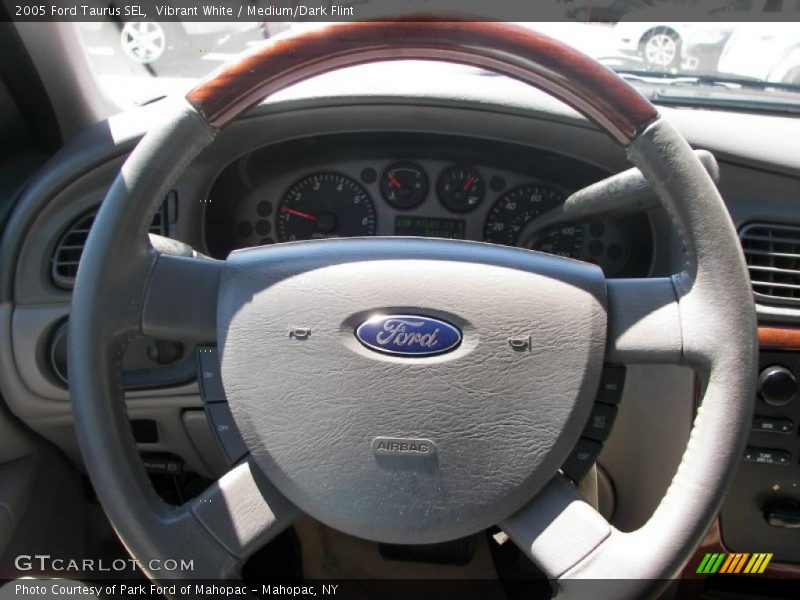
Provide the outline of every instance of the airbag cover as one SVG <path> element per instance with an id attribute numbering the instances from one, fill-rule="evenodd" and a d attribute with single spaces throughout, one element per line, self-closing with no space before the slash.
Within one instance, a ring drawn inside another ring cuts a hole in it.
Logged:
<path id="1" fill-rule="evenodd" d="M 429 543 L 456 538 L 490 526 L 520 508 L 554 475 L 576 442 L 590 412 L 602 365 L 606 331 L 605 280 L 596 266 L 524 250 L 457 241 L 375 238 L 303 242 L 233 252 L 227 260 L 221 283 L 218 322 L 223 382 L 233 415 L 256 462 L 282 492 L 308 514 L 337 529 L 364 538 L 395 543 Z M 463 338 L 446 353 L 430 355 L 393 355 L 371 349 L 355 336 L 356 329 L 375 315 L 415 315 L 451 324 Z"/>

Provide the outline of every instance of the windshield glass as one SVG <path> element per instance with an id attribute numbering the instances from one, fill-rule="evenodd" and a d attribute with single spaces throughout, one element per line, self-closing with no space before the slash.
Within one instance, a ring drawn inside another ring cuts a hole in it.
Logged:
<path id="1" fill-rule="evenodd" d="M 669 20 L 669 2 L 662 0 L 572 0 L 565 5 L 564 22 L 519 24 L 553 36 L 596 58 L 644 90 L 653 102 L 756 105 L 769 104 L 797 112 L 800 108 L 800 26 L 791 22 L 737 22 L 733 19 L 760 19 L 779 12 L 790 12 L 789 20 L 800 16 L 800 0 L 724 0 L 703 3 L 697 15 L 707 22 L 677 22 Z M 191 88 L 192 84 L 228 60 L 276 35 L 304 24 L 281 22 L 147 22 L 102 21 L 74 24 L 90 67 L 103 90 L 119 107 L 128 107 Z"/>

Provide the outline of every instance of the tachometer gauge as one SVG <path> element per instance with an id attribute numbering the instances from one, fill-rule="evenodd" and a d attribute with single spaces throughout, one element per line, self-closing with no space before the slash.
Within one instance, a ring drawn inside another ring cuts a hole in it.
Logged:
<path id="1" fill-rule="evenodd" d="M 474 167 L 455 165 L 444 170 L 437 181 L 437 194 L 442 204 L 453 212 L 467 212 L 477 207 L 483 199 L 485 192 L 485 185 L 484 180 L 480 173 Z"/>
<path id="2" fill-rule="evenodd" d="M 401 161 L 392 164 L 384 171 L 380 185 L 382 197 L 392 206 L 399 209 L 409 209 L 415 207 L 423 202 L 427 196 L 429 188 L 428 177 L 424 170 L 418 164 L 408 161 Z"/>
<path id="3" fill-rule="evenodd" d="M 276 223 L 278 239 L 283 242 L 289 241 L 338 237 L 353 237 L 375 235 L 377 226 L 375 208 L 367 192 L 354 180 L 346 176 L 335 173 L 318 173 L 303 178 L 292 186 L 280 201 Z"/>
<path id="4" fill-rule="evenodd" d="M 490 209 L 484 226 L 484 241 L 512 246 L 519 244 L 519 234 L 528 222 L 561 203 L 566 199 L 566 195 L 555 188 L 541 184 L 531 183 L 514 188 L 499 198 Z"/>

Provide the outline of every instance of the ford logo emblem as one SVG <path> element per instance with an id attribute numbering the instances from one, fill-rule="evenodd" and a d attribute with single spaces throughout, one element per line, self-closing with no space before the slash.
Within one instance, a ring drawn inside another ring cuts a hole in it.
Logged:
<path id="1" fill-rule="evenodd" d="M 460 344 L 462 337 L 461 331 L 457 327 L 439 319 L 417 315 L 384 315 L 374 317 L 363 323 L 356 329 L 355 334 L 358 340 L 369 349 L 386 354 L 406 356 L 430 356 L 445 353 L 454 349 Z"/>

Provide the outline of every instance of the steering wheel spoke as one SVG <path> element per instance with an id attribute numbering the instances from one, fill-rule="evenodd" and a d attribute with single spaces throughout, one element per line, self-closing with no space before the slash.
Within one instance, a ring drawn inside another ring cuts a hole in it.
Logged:
<path id="1" fill-rule="evenodd" d="M 498 525 L 521 550 L 527 556 L 537 564 L 551 580 L 557 580 L 578 564 L 611 536 L 613 528 L 596 510 L 581 498 L 576 487 L 559 474 L 526 506 Z"/>
<path id="2" fill-rule="evenodd" d="M 255 467 L 249 457 L 235 466 L 203 493 L 190 503 L 190 510 L 206 530 L 232 555 L 243 561 L 290 525 L 299 512 Z"/>
<path id="3" fill-rule="evenodd" d="M 683 345 L 680 308 L 672 278 L 650 278 L 646 279 L 619 279 L 607 281 L 608 305 L 608 331 L 606 357 L 607 362 L 623 364 L 677 364 L 683 361 Z"/>
<path id="4" fill-rule="evenodd" d="M 148 281 L 141 317 L 142 332 L 148 336 L 170 339 L 192 339 L 204 342 L 216 341 L 216 316 L 218 287 L 224 263 L 217 260 L 178 255 L 158 253 Z"/>

